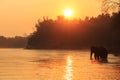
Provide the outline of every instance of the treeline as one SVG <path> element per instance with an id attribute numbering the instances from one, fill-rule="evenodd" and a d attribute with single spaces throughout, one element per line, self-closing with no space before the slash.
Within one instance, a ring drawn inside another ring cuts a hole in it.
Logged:
<path id="1" fill-rule="evenodd" d="M 43 21 L 38 21 L 38 22 L 35 27 L 36 27 L 36 31 L 35 31 L 30 35 L 28 40 L 27 47 L 29 49 L 74 49 L 89 48 L 89 47 L 94 45 L 103 46 L 107 47 L 110 51 L 111 49 L 113 50 L 120 49 L 120 12 L 117 13 L 113 13 L 112 15 L 108 14 L 103 14 L 99 15 L 96 17 L 90 17 L 92 18 L 87 17 L 83 20 L 79 19 L 69 20 L 66 19 L 62 16 L 58 16 L 57 20 L 54 20 L 46 18 L 45 17 Z"/>
<path id="2" fill-rule="evenodd" d="M 2 36 L 0 36 L 0 48 L 25 48 L 27 43 L 27 37 L 22 37 L 18 36 L 14 37 L 9 37 L 9 38 Z"/>

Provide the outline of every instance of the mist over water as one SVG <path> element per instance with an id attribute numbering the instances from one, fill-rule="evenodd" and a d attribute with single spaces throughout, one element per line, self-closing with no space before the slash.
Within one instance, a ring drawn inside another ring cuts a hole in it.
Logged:
<path id="1" fill-rule="evenodd" d="M 15 49 L 0 49 L 0 80 L 119 80 L 120 78 L 120 57 L 117 57 L 111 54 L 109 54 L 108 59 L 108 63 L 105 63 L 91 62 L 89 58 L 90 53 L 89 51 L 73 50 L 33 50 Z"/>

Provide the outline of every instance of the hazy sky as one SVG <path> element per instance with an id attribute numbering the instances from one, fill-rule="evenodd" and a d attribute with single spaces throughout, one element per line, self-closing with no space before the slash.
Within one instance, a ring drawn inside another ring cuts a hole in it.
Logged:
<path id="1" fill-rule="evenodd" d="M 15 35 L 23 36 L 25 33 L 28 34 L 33 32 L 35 28 L 34 26 L 38 19 L 42 19 L 43 16 L 48 16 L 50 18 L 54 19 L 57 17 L 55 16 L 61 15 L 63 14 L 63 10 L 67 8 L 71 8 L 73 11 L 75 19 L 76 18 L 84 18 L 86 16 L 98 16 L 96 15 L 100 14 L 100 8 L 101 4 L 100 4 L 99 0 L 0 0 L 0 35 L 7 36 L 17 36 Z"/>

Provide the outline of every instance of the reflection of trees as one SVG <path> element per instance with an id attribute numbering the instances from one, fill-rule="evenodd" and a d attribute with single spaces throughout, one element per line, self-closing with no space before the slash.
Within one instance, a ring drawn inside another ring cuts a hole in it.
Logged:
<path id="1" fill-rule="evenodd" d="M 38 23 L 36 25 L 36 31 L 32 34 L 29 37 L 27 48 L 42 49 L 78 49 L 88 47 L 92 45 L 101 45 L 109 47 L 119 47 L 119 43 L 120 37 L 119 38 L 120 30 L 120 22 L 119 24 L 120 18 L 120 13 L 113 13 L 113 15 L 111 16 L 108 14 L 102 14 L 97 17 L 91 17 L 93 18 L 86 17 L 85 20 L 77 19 L 79 20 L 67 20 L 63 18 L 65 17 L 59 16 L 57 20 L 47 19 L 46 19 L 42 21 L 38 21 Z"/>

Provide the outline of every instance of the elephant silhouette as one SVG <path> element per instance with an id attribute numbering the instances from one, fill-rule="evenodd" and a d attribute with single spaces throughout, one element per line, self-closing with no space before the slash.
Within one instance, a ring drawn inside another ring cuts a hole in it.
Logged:
<path id="1" fill-rule="evenodd" d="M 94 59 L 98 61 L 104 62 L 108 62 L 107 58 L 108 56 L 108 52 L 106 48 L 102 47 L 97 47 L 93 46 L 92 48 L 91 46 L 90 58 L 92 61 L 92 56 L 94 53 Z"/>

